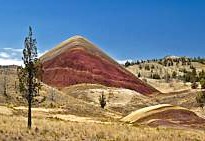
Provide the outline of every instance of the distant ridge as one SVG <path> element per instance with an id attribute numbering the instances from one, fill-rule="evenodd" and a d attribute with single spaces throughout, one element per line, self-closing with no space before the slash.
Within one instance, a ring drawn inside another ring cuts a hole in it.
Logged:
<path id="1" fill-rule="evenodd" d="M 63 88 L 72 85 L 82 83 L 86 83 L 101 84 L 107 86 L 116 87 L 120 87 L 134 90 L 143 94 L 148 95 L 153 93 L 158 92 L 156 89 L 145 83 L 140 80 L 110 57 L 106 54 L 99 48 L 97 47 L 91 42 L 87 39 L 81 36 L 74 36 L 64 41 L 51 50 L 45 54 L 40 58 L 43 64 L 43 80 L 46 84 L 60 88 Z"/>

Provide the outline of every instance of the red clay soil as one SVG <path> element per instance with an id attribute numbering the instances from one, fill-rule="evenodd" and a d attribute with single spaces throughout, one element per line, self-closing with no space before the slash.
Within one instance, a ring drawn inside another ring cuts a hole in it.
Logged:
<path id="1" fill-rule="evenodd" d="M 169 110 L 163 111 L 159 113 L 153 114 L 145 118 L 138 120 L 137 123 L 138 123 L 151 120 L 153 119 L 157 119 L 150 122 L 149 121 L 148 125 L 153 126 L 163 125 L 180 126 L 192 127 L 196 127 L 200 128 L 200 127 L 204 128 L 205 124 L 205 119 L 202 118 L 196 115 L 194 112 L 186 110 L 180 109 L 171 109 Z"/>
<path id="2" fill-rule="evenodd" d="M 116 62 L 98 49 L 93 47 L 94 45 L 90 48 L 82 46 L 82 44 L 75 44 L 74 46 L 70 47 L 54 56 L 48 59 L 44 59 L 43 64 L 43 82 L 54 87 L 61 88 L 76 84 L 83 83 L 101 84 L 106 86 L 115 87 L 120 87 L 129 89 L 134 90 L 142 94 L 149 95 L 158 92 L 156 89 L 145 83 L 139 79 Z"/>

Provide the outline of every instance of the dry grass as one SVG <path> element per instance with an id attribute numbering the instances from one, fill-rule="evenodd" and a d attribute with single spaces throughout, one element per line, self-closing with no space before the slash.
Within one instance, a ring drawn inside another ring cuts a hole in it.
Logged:
<path id="1" fill-rule="evenodd" d="M 205 140 L 205 132 L 198 130 L 181 130 L 166 128 L 153 128 L 138 126 L 140 127 L 134 127 L 130 125 L 122 124 L 118 123 L 108 124 L 88 123 L 68 122 L 56 119 L 33 119 L 33 126 L 32 130 L 27 130 L 26 125 L 26 118 L 19 116 L 6 116 L 0 115 L 0 140 L 5 141 L 9 140 L 10 141 L 15 140 L 19 141 L 42 140 L 48 140 L 50 141 L 55 140 L 59 140 L 78 141 L 82 140 L 93 141 L 135 141 L 135 140 L 142 141 L 146 140 L 153 141 L 157 140 L 160 141 L 168 140 L 179 141 L 201 140 L 201 141 Z"/>
<path id="2" fill-rule="evenodd" d="M 27 114 L 27 109 L 23 109 L 15 110 L 14 106 L 22 106 L 22 99 L 19 93 L 15 93 L 14 84 L 16 78 L 16 74 L 12 74 L 8 76 L 9 81 L 8 92 L 9 97 L 0 96 L 0 104 L 12 107 L 11 114 L 6 115 L 10 109 L 3 106 L 0 107 L 0 140 L 10 141 L 15 140 L 21 140 L 25 141 L 34 140 L 72 140 L 77 141 L 84 140 L 88 141 L 109 140 L 124 141 L 131 140 L 129 141 L 140 140 L 182 140 L 205 140 L 205 131 L 190 129 L 182 130 L 166 128 L 153 128 L 141 126 L 135 127 L 131 125 L 117 122 L 118 119 L 113 119 L 113 118 L 122 114 L 125 115 L 140 108 L 153 105 L 160 103 L 170 103 L 176 105 L 182 105 L 186 107 L 192 108 L 195 100 L 195 92 L 174 94 L 164 94 L 158 95 L 152 98 L 150 97 L 142 97 L 136 94 L 127 94 L 129 91 L 122 91 L 119 94 L 117 88 L 112 92 L 114 93 L 110 99 L 113 104 L 111 105 L 108 101 L 107 109 L 103 110 L 97 104 L 97 97 L 93 94 L 100 94 L 102 89 L 106 94 L 110 94 L 110 88 L 100 85 L 92 85 L 86 84 L 78 85 L 65 89 L 66 93 L 64 93 L 55 89 L 55 94 L 53 102 L 51 99 L 51 87 L 44 85 L 40 93 L 40 96 L 33 106 L 37 108 L 33 112 L 33 128 L 30 132 L 26 127 L 27 121 L 25 117 Z M 83 95 L 92 101 L 85 100 L 82 94 L 87 92 L 92 94 L 88 95 Z M 78 94 L 79 98 L 74 98 L 75 92 L 83 92 Z M 2 84 L 0 84 L 0 90 L 2 93 Z M 4 78 L 2 74 L 0 74 L 0 78 Z M 41 101 L 42 97 L 44 101 Z M 126 98 L 125 96 L 130 95 Z"/>
<path id="3" fill-rule="evenodd" d="M 148 84 L 149 84 L 157 89 L 163 93 L 177 92 L 186 90 L 190 90 L 191 88 L 191 84 L 187 83 L 183 83 L 182 81 L 176 80 L 172 80 L 172 81 L 168 83 L 164 80 L 159 80 L 146 78 Z"/>
<path id="4" fill-rule="evenodd" d="M 78 99 L 83 99 L 81 100 L 86 101 L 92 103 L 96 105 L 99 105 L 99 97 L 102 93 L 106 96 L 107 104 L 106 106 L 109 107 L 115 107 L 119 106 L 120 107 L 125 105 L 129 103 L 134 96 L 138 97 L 138 99 L 142 99 L 143 100 L 149 98 L 133 90 L 126 89 L 122 88 L 106 87 L 101 85 L 95 84 L 78 84 L 66 88 L 62 90 L 62 91 L 68 95 L 70 95 Z"/>
<path id="5" fill-rule="evenodd" d="M 144 107 L 157 104 L 157 103 L 148 97 L 136 92 L 136 91 L 131 90 L 122 88 L 106 87 L 101 85 L 95 84 L 78 84 L 66 88 L 62 90 L 64 93 L 75 98 L 80 99 L 89 103 L 96 106 L 99 106 L 99 97 L 103 92 L 106 97 L 107 102 L 106 109 L 108 109 L 114 112 L 120 113 L 125 116 L 131 112 Z"/>
<path id="6" fill-rule="evenodd" d="M 0 106 L 0 114 L 8 115 L 12 115 L 13 113 L 11 109 L 4 106 Z"/>

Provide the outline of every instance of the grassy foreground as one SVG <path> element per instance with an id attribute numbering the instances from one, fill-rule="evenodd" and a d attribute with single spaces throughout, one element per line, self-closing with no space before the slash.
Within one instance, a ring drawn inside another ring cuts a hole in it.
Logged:
<path id="1" fill-rule="evenodd" d="M 40 140 L 44 141 L 47 140 L 51 141 L 53 140 L 57 140 L 80 141 L 82 140 L 91 141 L 133 141 L 137 140 L 142 141 L 147 140 L 152 141 L 153 140 L 162 141 L 166 140 L 181 141 L 198 140 L 205 141 L 205 131 L 195 130 L 182 130 L 166 128 L 156 128 L 144 127 L 140 126 L 136 127 L 126 124 L 116 123 L 109 124 L 89 123 L 83 123 L 64 121 L 56 119 L 33 119 L 33 126 L 32 130 L 27 130 L 26 126 L 27 122 L 26 118 L 21 116 L 10 116 L 0 115 L 0 140 L 5 141 L 19 140 L 20 141 Z"/>

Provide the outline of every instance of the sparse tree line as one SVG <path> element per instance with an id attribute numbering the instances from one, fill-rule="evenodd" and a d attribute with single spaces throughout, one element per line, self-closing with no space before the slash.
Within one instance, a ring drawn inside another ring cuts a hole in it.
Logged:
<path id="1" fill-rule="evenodd" d="M 156 62 L 164 66 L 174 66 L 174 65 L 178 66 L 180 63 L 182 66 L 187 65 L 191 65 L 191 62 L 197 62 L 203 64 L 205 64 L 205 58 L 197 57 L 192 58 L 184 57 L 172 58 L 166 57 L 162 59 L 158 59 L 144 60 L 130 61 L 126 61 L 124 65 L 125 67 L 129 67 L 130 66 L 143 64 L 145 63 Z"/>
<path id="2" fill-rule="evenodd" d="M 205 58 L 197 57 L 198 58 L 195 57 L 190 60 L 193 62 L 198 62 L 204 64 L 205 64 Z"/>
<path id="3" fill-rule="evenodd" d="M 142 61 L 144 60 L 139 60 L 135 62 L 134 61 L 130 62 L 128 60 L 125 64 L 125 68 L 126 67 L 134 65 L 138 65 L 139 66 L 139 70 L 141 70 L 144 68 L 145 71 L 150 71 L 151 74 L 150 74 L 149 78 L 154 79 L 165 79 L 168 83 L 171 78 L 173 79 L 177 79 L 181 80 L 185 82 L 189 82 L 193 83 L 192 88 L 196 88 L 198 87 L 197 82 L 200 82 L 202 88 L 205 88 L 204 83 L 205 79 L 204 70 L 200 71 L 202 72 L 197 72 L 196 70 L 191 63 L 192 62 L 194 62 L 205 63 L 205 58 L 196 57 L 194 58 L 181 57 L 179 58 L 173 58 L 155 59 L 150 60 Z M 168 67 L 180 64 L 183 66 L 184 65 L 188 65 L 191 70 L 192 71 L 184 69 L 186 68 L 180 69 L 178 70 L 184 74 L 182 75 L 178 74 L 177 71 L 173 71 L 170 73 L 166 72 L 163 77 L 162 74 L 162 68 L 159 68 L 159 67 L 152 64 L 144 64 L 150 62 L 156 62 L 166 67 Z M 138 72 L 137 71 L 137 76 L 140 77 L 144 76 L 141 74 L 143 73 Z M 160 72 L 154 72 L 154 69 L 160 70 Z"/>

